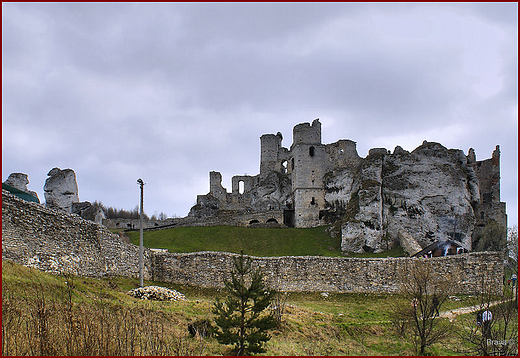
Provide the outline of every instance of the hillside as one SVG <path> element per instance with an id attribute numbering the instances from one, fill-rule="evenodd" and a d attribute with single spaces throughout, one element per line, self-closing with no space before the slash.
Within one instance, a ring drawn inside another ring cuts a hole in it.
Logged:
<path id="1" fill-rule="evenodd" d="M 189 337 L 187 328 L 190 323 L 200 320 L 212 320 L 211 307 L 216 297 L 223 296 L 223 291 L 211 290 L 146 281 L 144 285 L 159 285 L 172 288 L 185 294 L 189 301 L 169 302 L 154 302 L 137 300 L 125 294 L 128 290 L 138 286 L 137 279 L 117 277 L 99 279 L 71 276 L 57 276 L 21 266 L 8 261 L 2 261 L 2 297 L 3 355 L 216 355 L 225 354 L 225 347 L 220 346 L 214 338 Z M 330 294 L 326 296 L 319 293 L 293 293 L 287 294 L 282 326 L 272 332 L 272 339 L 266 346 L 268 355 L 408 355 L 414 353 L 411 341 L 397 336 L 389 314 L 402 299 L 399 295 Z M 445 342 L 432 347 L 431 353 L 435 355 L 455 354 L 460 344 L 455 336 Z M 460 296 L 455 300 L 447 303 L 446 310 L 475 304 L 471 296 Z M 473 325 L 473 315 L 466 318 L 460 316 L 454 321 L 459 328 L 461 324 Z"/>
<path id="2" fill-rule="evenodd" d="M 319 227 L 306 229 L 286 228 L 252 228 L 225 226 L 216 227 L 183 227 L 144 232 L 144 246 L 151 248 L 163 248 L 173 252 L 220 251 L 238 253 L 243 250 L 244 254 L 261 257 L 282 256 L 324 256 L 335 257 L 343 255 L 340 248 L 341 238 L 332 238 L 327 232 L 325 227 Z M 373 257 L 404 256 L 404 252 L 401 248 L 379 254 L 349 255 L 352 257 L 369 256 Z M 132 244 L 139 245 L 139 231 L 132 231 L 127 233 Z"/>

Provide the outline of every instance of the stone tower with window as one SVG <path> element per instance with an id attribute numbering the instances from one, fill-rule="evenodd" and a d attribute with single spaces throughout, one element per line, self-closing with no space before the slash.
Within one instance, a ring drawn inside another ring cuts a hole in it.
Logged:
<path id="1" fill-rule="evenodd" d="M 222 185 L 222 175 L 218 172 L 210 172 L 210 193 L 199 196 L 189 215 L 194 220 L 209 220 L 213 223 L 248 226 L 277 224 L 291 227 L 306 228 L 332 224 L 337 235 L 341 235 L 341 249 L 350 252 L 380 252 L 389 250 L 404 237 L 413 237 L 422 248 L 435 242 L 453 239 L 470 251 L 475 240 L 488 225 L 498 225 L 504 229 L 500 236 L 505 238 L 507 225 L 506 204 L 500 201 L 500 151 L 498 145 L 490 158 L 478 162 L 473 149 L 466 155 L 461 149 L 448 149 L 439 143 L 426 141 L 410 153 L 397 145 L 393 152 L 385 148 L 372 148 L 364 159 L 358 155 L 355 142 L 344 139 L 328 144 L 322 144 L 320 120 L 316 119 L 311 123 L 299 123 L 293 129 L 293 141 L 289 149 L 282 145 L 282 134 L 265 134 L 260 137 L 260 173 L 254 176 L 244 175 L 232 177 L 232 189 L 230 193 Z"/>
<path id="2" fill-rule="evenodd" d="M 325 164 L 327 161 L 325 147 L 321 142 L 321 124 L 317 118 L 312 124 L 306 123 L 298 124 L 293 129 L 293 143 L 290 150 L 290 162 L 292 185 L 292 192 L 294 205 L 295 227 L 316 227 L 319 223 L 319 211 L 325 209 L 325 201 L 323 180 L 325 168 Z"/>

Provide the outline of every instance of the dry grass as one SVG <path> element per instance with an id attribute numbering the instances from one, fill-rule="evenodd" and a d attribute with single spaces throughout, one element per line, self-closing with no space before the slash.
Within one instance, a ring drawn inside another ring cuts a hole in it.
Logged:
<path id="1" fill-rule="evenodd" d="M 8 261 L 2 261 L 2 355 L 220 355 L 226 352 L 226 348 L 218 344 L 214 338 L 191 337 L 188 332 L 188 324 L 198 320 L 212 320 L 211 307 L 216 297 L 223 294 L 217 290 L 204 290 L 191 287 L 172 285 L 167 286 L 185 294 L 189 300 L 184 302 L 151 302 L 138 300 L 126 295 L 127 291 L 137 286 L 137 279 L 121 278 L 97 279 L 67 276 L 55 276 L 14 264 Z M 414 355 L 414 349 L 411 341 L 399 337 L 390 319 L 389 312 L 403 298 L 393 295 L 331 294 L 326 299 L 318 293 L 292 293 L 281 298 L 280 303 L 284 303 L 279 327 L 271 333 L 272 338 L 266 345 L 268 355 Z M 454 348 L 461 345 L 455 336 L 442 345 L 434 345 L 430 353 L 440 355 L 460 354 Z M 467 306 L 471 298 L 461 297 L 461 301 L 452 301 L 449 308 Z M 459 316 L 453 323 L 461 327 L 472 323 L 472 319 Z"/>

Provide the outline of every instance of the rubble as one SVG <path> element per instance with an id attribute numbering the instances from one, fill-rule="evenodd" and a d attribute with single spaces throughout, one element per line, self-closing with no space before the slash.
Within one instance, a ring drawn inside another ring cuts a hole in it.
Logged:
<path id="1" fill-rule="evenodd" d="M 127 293 L 132 297 L 141 299 L 163 301 L 186 301 L 187 299 L 183 294 L 176 291 L 175 290 L 157 286 L 145 286 L 147 287 L 142 287 L 131 290 Z"/>

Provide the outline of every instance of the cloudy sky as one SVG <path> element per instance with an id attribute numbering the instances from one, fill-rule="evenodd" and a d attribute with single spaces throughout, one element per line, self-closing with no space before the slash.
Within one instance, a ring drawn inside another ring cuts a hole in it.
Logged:
<path id="1" fill-rule="evenodd" d="M 209 170 L 223 173 L 223 184 L 230 192 L 232 175 L 258 175 L 261 134 L 282 132 L 284 147 L 291 146 L 293 125 L 321 118 L 323 144 L 347 138 L 356 141 L 359 155 L 365 158 L 370 148 L 385 147 L 391 150 L 398 145 L 411 152 L 425 140 L 439 142 L 448 148 L 475 149 L 478 160 L 489 159 L 497 144 L 501 150 L 501 200 L 506 201 L 510 226 L 517 222 L 518 172 L 518 3 L 405 4 L 337 3 L 2 3 L 2 180 L 15 171 L 29 174 L 29 187 L 43 200 L 43 187 L 48 171 L 54 167 L 71 168 L 76 172 L 80 201 L 99 201 L 118 208 L 133 209 L 139 202 L 138 177 L 145 179 L 145 213 L 186 216 L 197 195 L 209 192 Z"/>

